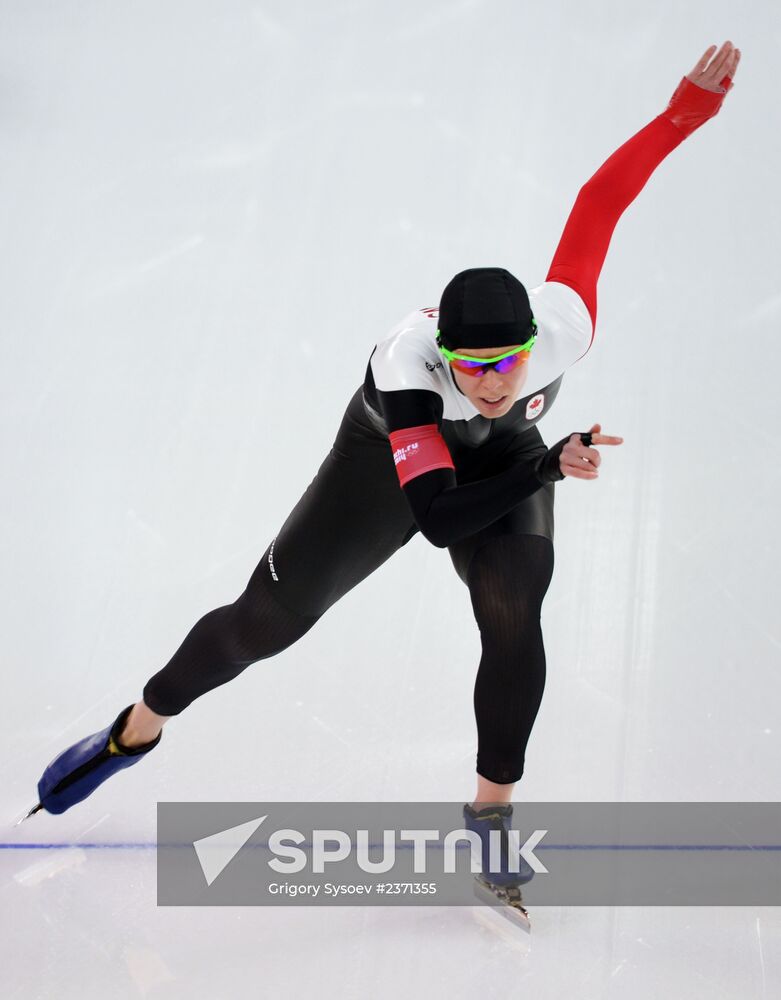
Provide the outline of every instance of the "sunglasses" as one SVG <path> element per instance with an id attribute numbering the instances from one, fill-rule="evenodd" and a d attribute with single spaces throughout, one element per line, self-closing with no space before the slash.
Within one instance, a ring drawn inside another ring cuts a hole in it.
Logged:
<path id="1" fill-rule="evenodd" d="M 521 346 L 492 358 L 476 358 L 451 351 L 441 343 L 441 332 L 437 329 L 437 340 L 438 348 L 453 368 L 470 376 L 481 377 L 491 368 L 495 368 L 498 373 L 505 374 L 515 370 L 528 361 L 531 350 L 537 338 L 537 323 L 533 318 L 531 322 L 534 331 L 528 340 Z"/>

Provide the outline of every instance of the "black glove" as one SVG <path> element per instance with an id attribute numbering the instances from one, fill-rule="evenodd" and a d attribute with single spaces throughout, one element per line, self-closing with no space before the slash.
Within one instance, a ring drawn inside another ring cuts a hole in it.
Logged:
<path id="1" fill-rule="evenodd" d="M 573 434 L 569 434 L 550 448 L 539 459 L 536 468 L 536 474 L 542 484 L 559 481 L 565 478 L 560 468 L 560 457 L 563 449 Z M 592 441 L 591 432 L 572 432 L 579 433 L 582 443 L 590 448 Z"/>

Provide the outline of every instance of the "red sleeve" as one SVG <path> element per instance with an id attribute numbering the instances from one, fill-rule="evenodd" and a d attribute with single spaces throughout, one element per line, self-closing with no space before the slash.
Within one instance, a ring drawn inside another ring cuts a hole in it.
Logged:
<path id="1" fill-rule="evenodd" d="M 659 163 L 689 135 L 719 110 L 725 94 L 705 90 L 683 77 L 666 110 L 616 150 L 580 190 L 565 226 L 546 278 L 570 286 L 582 297 L 595 327 L 597 306 L 597 283 L 615 227 L 624 211 L 638 195 Z M 733 84 L 726 76 L 722 82 L 726 94 Z"/>

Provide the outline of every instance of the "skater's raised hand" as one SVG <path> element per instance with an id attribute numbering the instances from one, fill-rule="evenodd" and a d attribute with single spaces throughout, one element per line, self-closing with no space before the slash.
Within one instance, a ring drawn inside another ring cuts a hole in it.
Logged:
<path id="1" fill-rule="evenodd" d="M 624 442 L 622 437 L 603 435 L 601 431 L 601 425 L 597 423 L 590 428 L 591 442 L 590 446 L 583 443 L 580 432 L 572 434 L 562 449 L 559 460 L 559 466 L 561 473 L 565 476 L 584 479 L 596 479 L 598 475 L 598 468 L 601 463 L 601 456 L 594 445 L 619 445 Z"/>
<path id="2" fill-rule="evenodd" d="M 741 55 L 740 50 L 734 47 L 730 41 L 726 41 L 717 52 L 715 44 L 709 47 L 691 71 L 681 79 L 661 117 L 665 118 L 687 137 L 718 113 L 723 104 L 726 94 L 730 91 Z"/>
<path id="3" fill-rule="evenodd" d="M 690 73 L 686 74 L 686 79 L 704 89 L 721 94 L 727 93 L 731 87 L 741 56 L 740 50 L 734 47 L 730 41 L 725 41 L 717 53 L 715 45 L 710 45 Z"/>

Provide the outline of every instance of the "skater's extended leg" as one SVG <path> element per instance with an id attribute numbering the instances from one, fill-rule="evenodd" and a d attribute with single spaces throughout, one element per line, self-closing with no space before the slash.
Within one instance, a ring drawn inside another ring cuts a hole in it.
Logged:
<path id="1" fill-rule="evenodd" d="M 147 720 L 151 728 L 155 720 L 179 714 L 201 695 L 234 679 L 250 664 L 275 655 L 290 646 L 311 629 L 318 619 L 314 616 L 303 616 L 289 610 L 272 597 L 262 576 L 269 572 L 265 555 L 256 568 L 244 592 L 233 603 L 208 611 L 193 627 L 169 662 L 146 682 L 143 692 L 143 702 L 150 711 Z"/>
<path id="2" fill-rule="evenodd" d="M 169 716 L 177 714 L 199 695 L 233 678 L 252 662 L 274 654 L 292 643 L 315 623 L 316 618 L 305 618 L 286 609 L 267 592 L 261 576 L 265 566 L 261 562 L 241 596 L 231 604 L 213 610 L 199 620 L 166 666 L 147 682 L 144 691 L 144 706 L 132 705 L 123 710 L 110 726 L 77 742 L 57 756 L 47 767 L 38 783 L 39 807 L 53 813 L 61 813 L 90 795 L 100 784 L 119 770 L 136 764 L 159 743 L 163 724 Z M 133 711 L 148 729 L 125 732 Z M 144 739 L 156 729 L 158 734 L 151 740 Z"/>
<path id="3" fill-rule="evenodd" d="M 52 760 L 39 782 L 39 807 L 59 814 L 84 799 L 112 774 L 139 761 L 158 744 L 164 723 L 204 693 L 231 680 L 252 663 L 279 653 L 303 636 L 331 606 L 412 538 L 418 529 L 399 486 L 387 437 L 375 430 L 366 417 L 360 388 L 349 403 L 333 447 L 316 475 L 260 561 L 243 593 L 234 602 L 210 611 L 194 625 L 170 661 L 145 684 L 142 702 L 128 706 L 103 730 L 79 741 Z"/>
<path id="4" fill-rule="evenodd" d="M 161 717 L 177 715 L 200 695 L 233 679 L 250 664 L 277 654 L 302 637 L 330 607 L 410 540 L 418 530 L 399 485 L 388 440 L 368 423 L 359 389 L 347 408 L 333 446 L 315 476 L 259 562 L 243 594 L 232 604 L 212 610 L 197 622 L 169 663 L 146 683 L 142 694 L 146 707 Z"/>
<path id="5" fill-rule="evenodd" d="M 268 572 L 265 555 L 254 572 L 245 590 L 235 602 L 209 611 L 192 628 L 170 661 L 145 684 L 142 701 L 134 705 L 119 739 L 124 746 L 135 747 L 147 743 L 156 737 L 168 719 L 184 710 L 193 700 L 233 679 L 252 663 L 273 656 L 290 646 L 311 629 L 318 619 L 312 616 L 300 616 L 282 606 L 271 596 L 262 580 L 263 574 Z"/>

